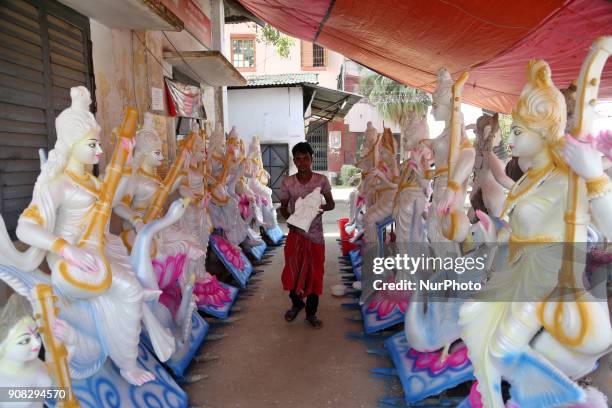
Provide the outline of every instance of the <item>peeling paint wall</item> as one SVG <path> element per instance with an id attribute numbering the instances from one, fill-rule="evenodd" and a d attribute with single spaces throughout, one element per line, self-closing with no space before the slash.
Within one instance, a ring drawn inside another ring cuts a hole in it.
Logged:
<path id="1" fill-rule="evenodd" d="M 90 20 L 92 44 L 93 44 L 92 52 L 96 89 L 96 95 L 97 108 L 96 117 L 102 128 L 102 147 L 105 153 L 99 166 L 103 169 L 112 152 L 111 130 L 120 123 L 125 106 L 135 106 L 132 65 L 131 30 L 110 29 L 94 20 Z"/>
<path id="2" fill-rule="evenodd" d="M 151 87 L 164 88 L 164 72 L 171 76 L 171 71 L 157 63 L 163 61 L 162 32 L 136 31 L 120 29 L 111 29 L 91 19 L 91 32 L 93 47 L 92 53 L 96 86 L 96 99 L 98 107 L 96 117 L 102 128 L 102 146 L 105 153 L 100 167 L 104 168 L 113 151 L 112 129 L 118 125 L 127 106 L 135 107 L 138 111 L 141 124 L 145 112 L 151 111 Z M 172 160 L 175 156 L 174 127 L 174 119 L 166 116 L 166 110 L 154 112 L 160 115 L 156 119 L 156 126 L 164 144 L 164 156 Z M 162 168 L 162 174 L 167 168 L 167 161 Z"/>
<path id="3" fill-rule="evenodd" d="M 139 122 L 142 123 L 145 112 L 151 111 L 151 87 L 164 88 L 164 68 L 159 64 L 163 59 L 162 32 L 138 31 L 119 29 L 111 29 L 91 19 L 92 52 L 96 89 L 97 112 L 96 117 L 102 128 L 101 142 L 104 154 L 99 167 L 103 170 L 113 152 L 114 144 L 112 129 L 120 124 L 126 107 L 131 105 L 139 111 Z M 162 111 L 155 111 L 154 124 L 162 140 L 165 160 L 159 171 L 160 175 L 164 176 L 168 169 L 168 160 L 172 161 L 175 156 L 176 142 L 175 144 L 174 118 L 167 116 L 167 107 Z M 114 215 L 111 221 L 111 231 L 115 233 L 120 232 L 121 221 Z M 167 75 L 171 75 L 171 71 L 165 67 Z"/>

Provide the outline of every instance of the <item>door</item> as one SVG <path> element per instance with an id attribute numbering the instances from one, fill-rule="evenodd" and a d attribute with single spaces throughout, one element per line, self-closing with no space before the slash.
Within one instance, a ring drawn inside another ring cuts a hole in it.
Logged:
<path id="1" fill-rule="evenodd" d="M 40 171 L 38 149 L 43 148 L 48 152 L 54 145 L 56 139 L 54 122 L 57 115 L 70 104 L 69 87 L 84 85 L 90 90 L 94 99 L 94 85 L 92 64 L 89 19 L 56 1 L 48 0 L 1 0 L 0 5 L 0 210 L 10 234 L 13 238 L 18 216 L 30 202 L 34 183 Z"/>
<path id="2" fill-rule="evenodd" d="M 328 131 L 326 122 L 321 123 L 318 121 L 310 123 L 308 132 L 306 135 L 306 141 L 310 144 L 314 151 L 312 169 L 315 171 L 328 171 Z"/>
<path id="3" fill-rule="evenodd" d="M 279 202 L 280 200 L 279 195 L 283 178 L 288 175 L 289 167 L 289 151 L 288 144 L 268 144 L 262 143 L 261 145 L 262 159 L 265 170 L 271 175 L 268 187 L 272 188 L 272 197 L 274 202 Z"/>

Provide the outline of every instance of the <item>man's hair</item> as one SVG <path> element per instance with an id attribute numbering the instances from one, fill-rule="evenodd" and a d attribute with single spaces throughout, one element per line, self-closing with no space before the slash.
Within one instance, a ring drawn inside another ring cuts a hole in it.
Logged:
<path id="1" fill-rule="evenodd" d="M 300 142 L 293 146 L 292 151 L 292 156 L 294 156 L 298 153 L 308 154 L 312 157 L 314 155 L 314 151 L 310 144 L 307 142 Z"/>

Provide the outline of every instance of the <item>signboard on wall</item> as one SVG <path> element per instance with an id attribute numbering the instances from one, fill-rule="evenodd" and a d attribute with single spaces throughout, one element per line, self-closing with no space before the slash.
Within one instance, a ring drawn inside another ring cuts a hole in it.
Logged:
<path id="1" fill-rule="evenodd" d="M 330 149 L 340 149 L 341 147 L 342 132 L 338 130 L 339 131 L 329 131 L 329 145 Z"/>
<path id="2" fill-rule="evenodd" d="M 208 48 L 212 48 L 212 33 L 211 22 L 209 18 L 197 3 L 196 0 L 162 0 L 162 3 L 175 14 L 178 18 L 182 20 L 187 31 L 192 34 L 195 38 Z"/>

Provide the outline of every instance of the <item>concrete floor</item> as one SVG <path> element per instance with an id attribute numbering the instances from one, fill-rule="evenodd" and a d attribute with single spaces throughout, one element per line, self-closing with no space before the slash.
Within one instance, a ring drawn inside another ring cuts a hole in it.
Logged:
<path id="1" fill-rule="evenodd" d="M 329 287 L 340 282 L 338 259 L 339 254 L 337 218 L 348 215 L 347 203 L 343 200 L 338 202 L 335 210 L 324 214 L 324 230 L 326 234 L 326 255 L 324 292 L 321 297 L 318 315 L 325 326 L 317 331 L 303 322 L 303 311 L 293 323 L 286 323 L 283 317 L 291 302 L 281 287 L 280 276 L 284 264 L 283 248 L 277 248 L 264 272 L 256 275 L 254 297 L 241 297 L 237 304 L 244 310 L 231 316 L 241 318 L 233 324 L 215 329 L 214 333 L 224 333 L 228 336 L 218 341 L 206 341 L 199 353 L 219 356 L 218 360 L 201 363 L 193 362 L 189 374 L 204 374 L 209 377 L 186 387 L 192 407 L 213 408 L 240 407 L 250 408 L 279 407 L 308 408 L 331 407 L 377 407 L 377 400 L 384 394 L 384 384 L 370 376 L 369 370 L 381 366 L 379 358 L 367 354 L 363 343 L 347 339 L 346 333 L 361 330 L 360 324 L 347 320 L 352 313 L 341 308 L 341 303 L 354 301 L 352 297 L 336 298 L 330 294 Z"/>

